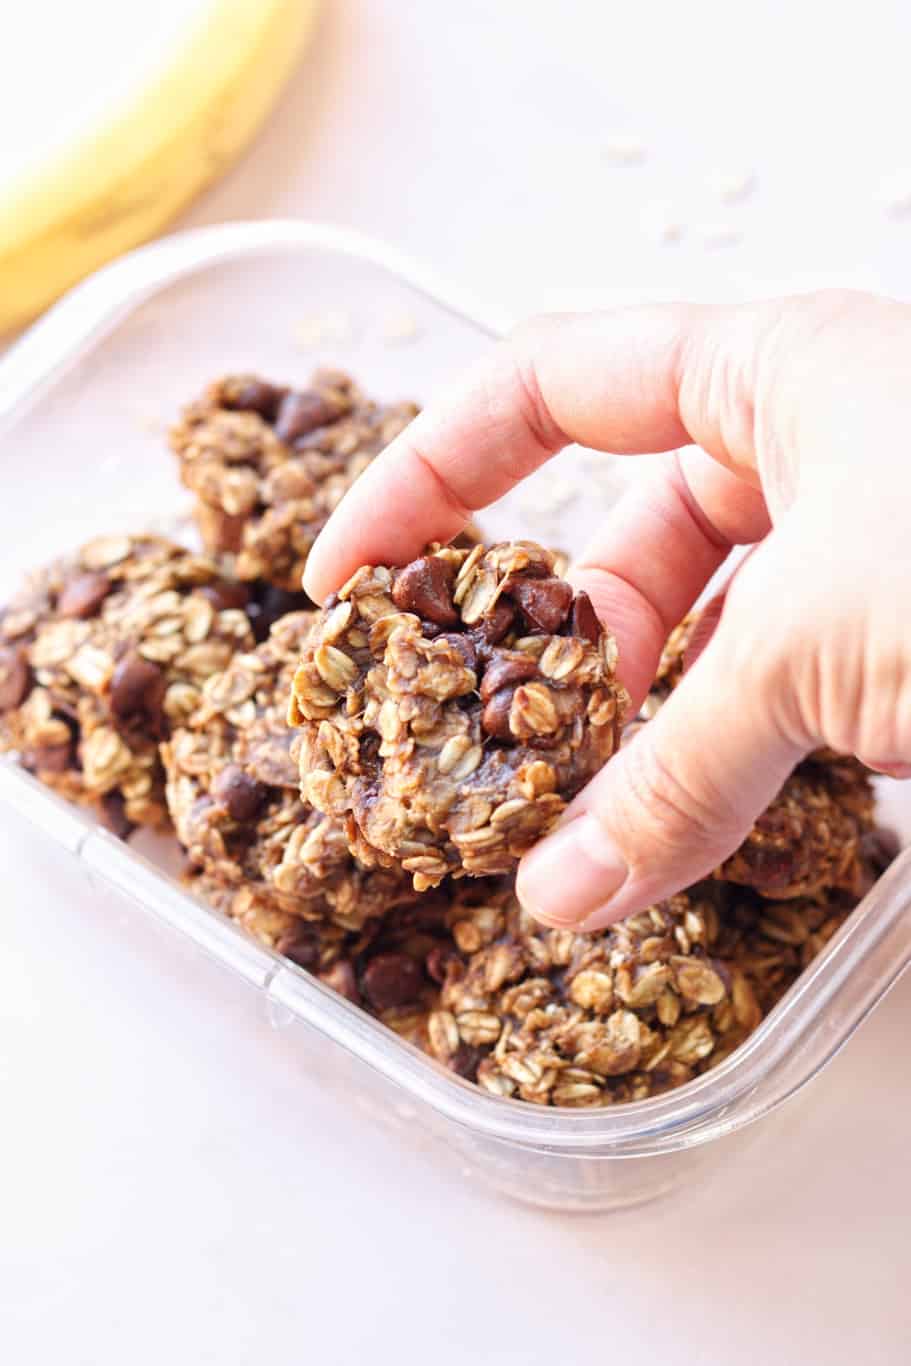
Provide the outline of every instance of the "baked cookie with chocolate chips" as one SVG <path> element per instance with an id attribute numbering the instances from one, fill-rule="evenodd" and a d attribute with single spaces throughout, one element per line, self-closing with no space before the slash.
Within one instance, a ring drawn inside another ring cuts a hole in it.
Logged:
<path id="1" fill-rule="evenodd" d="M 451 908 L 452 935 L 461 955 L 448 963 L 439 1006 L 427 1022 L 431 1054 L 494 1094 L 546 1105 L 585 1107 L 642 1099 L 682 1085 L 732 1051 L 759 1023 L 763 1014 L 745 970 L 729 954 L 718 888 L 683 893 L 594 935 L 540 926 L 521 908 L 507 883 L 495 894 L 476 897 L 466 888 L 464 904 Z"/>
<path id="2" fill-rule="evenodd" d="M 749 889 L 707 881 L 592 935 L 538 925 L 519 905 L 507 880 L 497 888 L 460 883 L 447 915 L 452 941 L 438 1006 L 427 1020 L 427 1048 L 435 1058 L 493 1094 L 545 1105 L 589 1107 L 644 1099 L 678 1087 L 721 1062 L 750 1035 L 850 915 L 857 899 L 841 892 L 783 902 L 768 901 Z M 876 871 L 867 861 L 867 883 Z"/>
<path id="3" fill-rule="evenodd" d="M 347 374 L 322 369 L 302 388 L 274 384 L 252 375 L 230 375 L 214 382 L 199 400 L 189 405 L 170 434 L 171 446 L 178 458 L 182 483 L 196 495 L 196 518 L 205 548 L 214 553 L 230 552 L 235 555 L 234 570 L 240 580 L 261 580 L 290 591 L 299 590 L 307 556 L 320 530 L 349 487 L 379 452 L 412 420 L 419 410 L 410 401 L 386 405 L 367 398 Z"/>
<path id="4" fill-rule="evenodd" d="M 568 802 L 615 751 L 628 698 L 616 678 L 616 648 L 612 636 L 599 623 L 588 599 L 555 574 L 555 554 L 528 541 L 484 546 L 437 548 L 401 569 L 365 566 L 355 573 L 317 619 L 294 678 L 289 720 L 300 728 L 299 761 L 303 800 L 346 824 L 350 846 L 360 859 L 397 867 L 412 875 L 417 890 L 437 885 L 448 874 L 480 876 L 507 872 L 530 845 L 548 830 Z"/>
<path id="5" fill-rule="evenodd" d="M 0 748 L 17 750 L 24 766 L 66 798 L 95 806 L 113 831 L 124 836 L 136 824 L 156 826 L 167 823 L 159 742 L 198 705 L 206 678 L 224 668 L 236 650 L 253 648 L 254 640 L 245 608 L 249 591 L 225 577 L 216 562 L 159 537 L 118 535 L 94 539 L 73 555 L 37 572 L 0 614 Z"/>
<path id="6" fill-rule="evenodd" d="M 190 888 L 200 899 L 237 922 L 250 935 L 314 975 L 326 985 L 406 1039 L 427 1050 L 429 1016 L 439 1003 L 439 981 L 432 968 L 449 953 L 445 899 L 439 895 L 412 899 L 411 904 L 389 902 L 388 913 L 365 918 L 359 929 L 349 929 L 329 915 L 315 920 L 281 907 L 266 883 L 252 883 L 240 888 L 222 884 L 202 869 L 189 877 Z"/>
<path id="7" fill-rule="evenodd" d="M 868 773 L 854 760 L 852 784 L 837 780 L 830 765 L 815 759 L 804 763 L 787 779 L 781 791 L 758 820 L 742 845 L 715 873 L 719 879 L 752 887 L 771 899 L 813 897 L 830 888 L 857 894 L 864 877 L 862 853 L 865 837 L 874 827 L 874 797 Z M 841 760 L 842 772 L 848 766 Z"/>
<path id="8" fill-rule="evenodd" d="M 255 933 L 258 937 L 305 966 L 326 968 L 371 921 L 416 899 L 408 876 L 359 865 L 350 853 L 342 824 L 300 802 L 297 766 L 289 753 L 294 734 L 286 723 L 291 680 L 315 613 L 300 612 L 287 615 L 274 624 L 268 639 L 254 650 L 240 650 L 225 669 L 207 680 L 192 711 L 161 748 L 167 776 L 166 796 L 175 831 L 196 873 L 194 884 L 197 892 Z"/>

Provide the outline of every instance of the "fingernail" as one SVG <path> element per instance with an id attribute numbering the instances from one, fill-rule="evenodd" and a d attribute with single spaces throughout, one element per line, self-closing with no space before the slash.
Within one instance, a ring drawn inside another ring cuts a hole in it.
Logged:
<path id="1" fill-rule="evenodd" d="M 555 927 L 577 926 L 604 905 L 624 883 L 628 870 L 619 853 L 598 821 L 591 813 L 583 813 L 557 830 L 525 856 L 520 865 L 517 886 L 519 898 L 528 911 L 543 922 Z"/>
<path id="2" fill-rule="evenodd" d="M 884 763 L 868 764 L 873 770 L 891 778 L 899 780 L 906 780 L 911 777 L 911 764 L 882 762 Z"/>

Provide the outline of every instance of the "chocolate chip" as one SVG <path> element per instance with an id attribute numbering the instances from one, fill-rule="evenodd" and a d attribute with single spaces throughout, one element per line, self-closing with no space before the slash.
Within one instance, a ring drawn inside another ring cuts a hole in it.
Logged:
<path id="1" fill-rule="evenodd" d="M 102 821 L 106 828 L 119 839 L 126 839 L 135 828 L 135 824 L 126 817 L 125 810 L 125 801 L 121 793 L 113 791 L 102 796 L 100 804 Z"/>
<path id="2" fill-rule="evenodd" d="M 311 390 L 288 392 L 282 400 L 278 409 L 275 425 L 275 431 L 280 440 L 290 444 L 334 419 L 336 411 L 319 392 Z"/>
<path id="3" fill-rule="evenodd" d="M 795 878 L 797 862 L 797 852 L 792 849 L 782 849 L 755 847 L 748 844 L 741 848 L 739 855 L 749 869 L 750 885 L 766 895 L 788 886 Z"/>
<path id="4" fill-rule="evenodd" d="M 299 770 L 291 752 L 295 736 L 291 730 L 284 730 L 277 734 L 268 734 L 248 742 L 245 753 L 246 770 L 253 779 L 270 787 L 297 788 L 299 781 Z"/>
<path id="5" fill-rule="evenodd" d="M 480 698 L 486 703 L 496 692 L 510 684 L 516 684 L 527 681 L 538 673 L 537 661 L 531 656 L 515 651 L 496 651 L 485 670 L 480 686 Z"/>
<path id="6" fill-rule="evenodd" d="M 901 848 L 901 842 L 893 830 L 882 827 L 877 827 L 863 836 L 861 842 L 861 853 L 872 865 L 877 874 L 883 873 L 897 856 Z"/>
<path id="7" fill-rule="evenodd" d="M 501 597 L 490 612 L 473 628 L 472 634 L 478 641 L 491 645 L 499 643 L 508 633 L 515 619 L 515 609 L 513 604 Z"/>
<path id="8" fill-rule="evenodd" d="M 222 387 L 221 400 L 224 406 L 229 409 L 255 412 L 268 421 L 274 421 L 279 406 L 287 393 L 287 389 L 272 384 L 253 376 L 237 376 L 227 380 Z"/>
<path id="9" fill-rule="evenodd" d="M 446 979 L 447 967 L 450 962 L 459 960 L 459 956 L 455 950 L 441 945 L 435 945 L 427 954 L 425 961 L 425 970 L 430 979 L 441 986 Z"/>
<path id="10" fill-rule="evenodd" d="M 597 645 L 601 634 L 601 626 L 590 599 L 585 591 L 580 591 L 573 597 L 571 616 L 571 635 L 588 640 L 592 645 Z"/>
<path id="11" fill-rule="evenodd" d="M 536 560 L 532 560 L 520 571 L 522 579 L 541 579 L 551 577 L 551 572 L 547 564 L 543 561 Z"/>
<path id="12" fill-rule="evenodd" d="M 425 556 L 414 561 L 400 570 L 396 577 L 392 590 L 393 601 L 400 610 L 415 613 L 420 617 L 442 627 L 455 626 L 459 621 L 459 616 L 453 604 L 452 594 L 455 572 L 454 566 L 436 556 Z"/>
<path id="13" fill-rule="evenodd" d="M 476 545 L 482 542 L 477 529 L 472 522 L 468 522 L 464 528 L 448 543 L 455 548 L 471 550 Z"/>
<path id="14" fill-rule="evenodd" d="M 61 615 L 67 618 L 84 619 L 95 616 L 113 586 L 110 580 L 104 573 L 87 572 L 76 576 L 66 582 L 58 598 L 57 607 Z"/>
<path id="15" fill-rule="evenodd" d="M 476 669 L 478 660 L 478 654 L 475 642 L 469 634 L 452 633 L 440 633 L 438 638 L 446 641 L 459 652 L 467 668 Z"/>
<path id="16" fill-rule="evenodd" d="M 318 967 L 320 954 L 318 946 L 311 933 L 296 928 L 279 936 L 275 945 L 277 952 L 284 955 L 306 970 L 312 970 Z"/>
<path id="17" fill-rule="evenodd" d="M 293 611 L 305 610 L 313 606 L 304 591 L 294 592 L 269 585 L 258 594 L 255 601 L 249 604 L 247 611 L 256 640 L 260 643 L 267 638 L 273 624 L 281 617 Z"/>
<path id="18" fill-rule="evenodd" d="M 0 713 L 16 707 L 22 702 L 29 690 L 30 672 L 25 650 L 21 647 L 0 647 Z"/>
<path id="19" fill-rule="evenodd" d="M 319 980 L 357 1006 L 361 1004 L 361 997 L 356 982 L 354 970 L 350 962 L 341 959 L 331 967 L 319 974 Z"/>
<path id="20" fill-rule="evenodd" d="M 462 1042 L 453 1056 L 449 1061 L 449 1067 L 458 1075 L 467 1080 L 476 1081 L 477 1067 L 485 1054 L 485 1050 L 477 1047 L 468 1045 Z"/>
<path id="21" fill-rule="evenodd" d="M 423 974 L 419 965 L 412 959 L 401 953 L 388 952 L 376 954 L 367 965 L 362 978 L 363 991 L 372 1007 L 378 1011 L 407 1004 L 415 1000 L 419 993 L 423 982 Z"/>
<path id="22" fill-rule="evenodd" d="M 232 819 L 240 823 L 251 821 L 257 816 L 268 796 L 268 788 L 247 774 L 237 764 L 229 764 L 220 771 L 212 783 L 211 792 L 216 801 L 223 805 Z"/>
<path id="23" fill-rule="evenodd" d="M 395 916 L 391 917 L 397 932 L 413 931 L 436 934 L 445 930 L 447 917 L 451 907 L 448 895 L 438 891 L 424 893 L 417 902 L 403 902 L 395 906 Z"/>
<path id="24" fill-rule="evenodd" d="M 167 682 L 159 667 L 135 652 L 131 652 L 122 658 L 115 668 L 111 681 L 110 700 L 112 714 L 119 723 L 147 728 L 152 735 L 161 737 L 165 730 L 165 718 L 162 706 Z"/>
<path id="25" fill-rule="evenodd" d="M 484 707 L 481 719 L 482 727 L 487 734 L 497 738 L 504 739 L 511 738 L 509 723 L 510 710 L 515 689 L 511 687 L 505 687 L 491 696 Z"/>
<path id="26" fill-rule="evenodd" d="M 556 632 L 568 615 L 573 596 L 571 585 L 555 576 L 541 579 L 515 578 L 507 581 L 505 590 L 517 602 L 530 626 L 548 634 Z"/>
<path id="27" fill-rule="evenodd" d="M 74 766 L 73 742 L 67 741 L 61 744 L 37 746 L 32 749 L 29 754 L 30 766 L 37 772 L 41 774 L 61 774 Z"/>
<path id="28" fill-rule="evenodd" d="M 250 590 L 247 585 L 226 580 L 222 580 L 203 586 L 199 591 L 209 601 L 216 611 L 235 610 L 242 610 L 246 608 L 250 600 Z"/>

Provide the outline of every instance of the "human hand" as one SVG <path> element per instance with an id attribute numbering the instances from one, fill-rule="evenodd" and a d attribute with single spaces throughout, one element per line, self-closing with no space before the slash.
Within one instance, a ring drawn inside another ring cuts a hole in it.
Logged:
<path id="1" fill-rule="evenodd" d="M 734 308 L 674 306 L 541 318 L 508 337 L 446 400 L 431 406 L 379 457 L 348 494 L 312 550 L 304 580 L 309 595 L 319 602 L 362 563 L 405 563 L 430 540 L 450 540 L 473 512 L 497 499 L 571 441 L 622 454 L 662 451 L 650 476 L 628 494 L 569 574 L 619 640 L 621 678 L 638 707 L 649 687 L 665 639 L 736 545 L 759 543 L 731 580 L 715 631 L 665 706 L 574 800 L 557 828 L 520 863 L 517 891 L 528 909 L 547 923 L 596 930 L 706 876 L 737 847 L 799 759 L 822 744 L 902 777 L 911 775 L 911 467 L 905 447 L 911 428 L 911 307 L 869 296 L 829 292 Z"/>

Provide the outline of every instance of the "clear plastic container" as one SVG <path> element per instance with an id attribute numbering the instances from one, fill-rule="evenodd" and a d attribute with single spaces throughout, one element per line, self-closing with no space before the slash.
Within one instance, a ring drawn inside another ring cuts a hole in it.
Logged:
<path id="1" fill-rule="evenodd" d="M 220 371 L 248 369 L 291 380 L 322 361 L 345 365 L 375 394 L 425 400 L 494 338 L 498 325 L 411 263 L 344 230 L 295 223 L 263 223 L 210 228 L 166 239 L 110 266 L 72 292 L 0 361 L 0 439 L 9 495 L 0 502 L 0 601 L 25 568 L 104 530 L 172 524 L 183 502 L 161 431 L 180 404 Z M 296 967 L 267 950 L 181 890 L 171 845 L 145 836 L 123 845 L 6 759 L 0 763 L 0 795 L 71 852 L 82 870 L 119 900 L 167 924 L 249 983 L 325 1087 L 343 1091 L 349 1116 L 354 1093 L 413 1144 L 417 1125 L 439 1138 L 474 1175 L 519 1200 L 562 1209 L 611 1209 L 657 1197 L 705 1172 L 766 1129 L 770 1113 L 803 1088 L 836 1053 L 905 969 L 911 956 L 911 853 L 902 854 L 838 935 L 743 1047 L 713 1071 L 670 1095 L 614 1109 L 577 1111 L 541 1108 L 494 1098 L 448 1072 Z M 592 477 L 597 496 L 576 498 L 558 463 L 483 520 L 490 533 L 556 534 L 571 525 L 573 541 L 585 533 L 624 476 Z M 907 815 L 895 784 L 882 785 L 887 818 L 906 835 Z M 571 452 L 559 459 L 586 462 L 586 453 Z"/>

